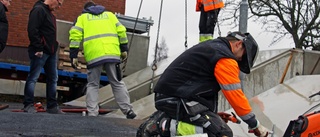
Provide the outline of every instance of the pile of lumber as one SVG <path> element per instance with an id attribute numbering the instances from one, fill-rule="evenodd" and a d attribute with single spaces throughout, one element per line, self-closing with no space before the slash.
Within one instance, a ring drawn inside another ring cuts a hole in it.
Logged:
<path id="1" fill-rule="evenodd" d="M 86 62 L 83 55 L 82 49 L 80 49 L 78 53 L 79 67 L 76 69 L 75 69 L 72 67 L 70 57 L 69 58 L 70 52 L 69 45 L 64 44 L 60 44 L 59 52 L 58 69 L 67 71 L 74 72 L 74 71 L 86 73 Z"/>

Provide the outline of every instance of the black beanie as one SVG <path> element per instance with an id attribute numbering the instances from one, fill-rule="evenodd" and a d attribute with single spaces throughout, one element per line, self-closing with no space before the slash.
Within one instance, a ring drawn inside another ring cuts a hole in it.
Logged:
<path id="1" fill-rule="evenodd" d="M 91 1 L 87 2 L 84 6 L 84 9 L 86 9 L 92 6 L 95 6 L 95 3 Z"/>

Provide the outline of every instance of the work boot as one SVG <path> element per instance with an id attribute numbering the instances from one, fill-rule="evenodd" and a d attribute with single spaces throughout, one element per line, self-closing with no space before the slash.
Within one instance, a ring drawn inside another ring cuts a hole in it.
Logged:
<path id="1" fill-rule="evenodd" d="M 139 126 L 138 131 L 137 129 L 136 137 L 157 137 L 161 135 L 162 136 L 166 136 L 164 137 L 170 136 L 170 126 L 166 126 L 169 124 L 162 124 L 165 122 L 171 123 L 170 118 L 167 117 L 164 113 L 165 112 L 157 111 L 156 111 L 144 122 Z M 161 127 L 164 126 L 166 127 Z"/>
<path id="2" fill-rule="evenodd" d="M 134 110 L 129 110 L 126 115 L 127 115 L 126 118 L 129 119 L 134 119 L 137 115 L 132 111 Z"/>
<path id="3" fill-rule="evenodd" d="M 64 112 L 57 106 L 52 108 L 47 108 L 46 112 L 52 114 L 65 114 L 65 112 Z"/>
<path id="4" fill-rule="evenodd" d="M 94 112 L 88 112 L 88 116 L 97 117 L 98 115 L 98 113 Z"/>
<path id="5" fill-rule="evenodd" d="M 23 108 L 22 110 L 27 113 L 36 113 L 37 111 L 34 106 L 32 102 L 31 104 L 28 105 Z"/>

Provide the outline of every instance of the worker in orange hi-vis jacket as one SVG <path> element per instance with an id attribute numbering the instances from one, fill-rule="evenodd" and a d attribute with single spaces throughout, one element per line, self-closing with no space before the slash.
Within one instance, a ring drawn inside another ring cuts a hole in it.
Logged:
<path id="1" fill-rule="evenodd" d="M 185 51 L 172 62 L 165 70 L 154 87 L 155 98 L 155 107 L 157 110 L 147 121 L 140 126 L 137 132 L 138 137 L 152 136 L 158 134 L 162 136 L 182 136 L 200 134 L 206 134 L 210 137 L 233 137 L 233 132 L 227 124 L 229 114 L 222 112 L 218 112 L 218 105 L 220 101 L 218 94 L 221 90 L 222 93 L 241 120 L 245 122 L 248 126 L 249 133 L 253 133 L 258 137 L 267 137 L 270 132 L 258 120 L 253 112 L 248 100 L 244 94 L 239 76 L 241 72 L 248 74 L 250 73 L 259 51 L 258 45 L 250 33 L 231 32 L 225 37 L 219 37 L 213 40 L 209 40 L 200 43 Z"/>
<path id="2" fill-rule="evenodd" d="M 208 40 L 213 39 L 214 28 L 215 28 L 217 22 L 220 9 L 224 7 L 224 3 L 223 0 L 197 0 L 196 7 L 196 11 L 199 12 L 199 11 L 201 12 L 200 16 L 199 27 L 199 42 L 202 42 Z"/>

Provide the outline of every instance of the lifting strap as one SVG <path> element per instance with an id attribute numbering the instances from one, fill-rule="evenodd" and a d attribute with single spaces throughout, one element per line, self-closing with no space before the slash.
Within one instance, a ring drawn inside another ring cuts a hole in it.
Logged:
<path id="1" fill-rule="evenodd" d="M 126 66 L 130 51 L 130 47 L 132 46 L 132 42 L 134 37 L 135 32 L 137 23 L 138 22 L 138 18 L 140 13 L 143 1 L 144 0 L 141 0 L 140 3 L 140 4 L 136 18 L 133 30 L 130 41 L 128 45 L 128 48 L 127 59 L 123 61 L 122 73 L 123 72 L 124 74 Z"/>
<path id="2" fill-rule="evenodd" d="M 157 31 L 156 44 L 155 50 L 154 59 L 152 66 L 153 73 L 152 75 L 150 87 L 150 92 L 148 93 L 152 94 L 153 92 L 154 79 L 155 75 L 155 71 L 157 68 L 157 58 L 158 46 L 159 48 L 158 43 L 160 29 L 161 17 L 162 14 L 163 0 L 161 0 L 160 10 L 159 14 L 158 27 Z"/>

